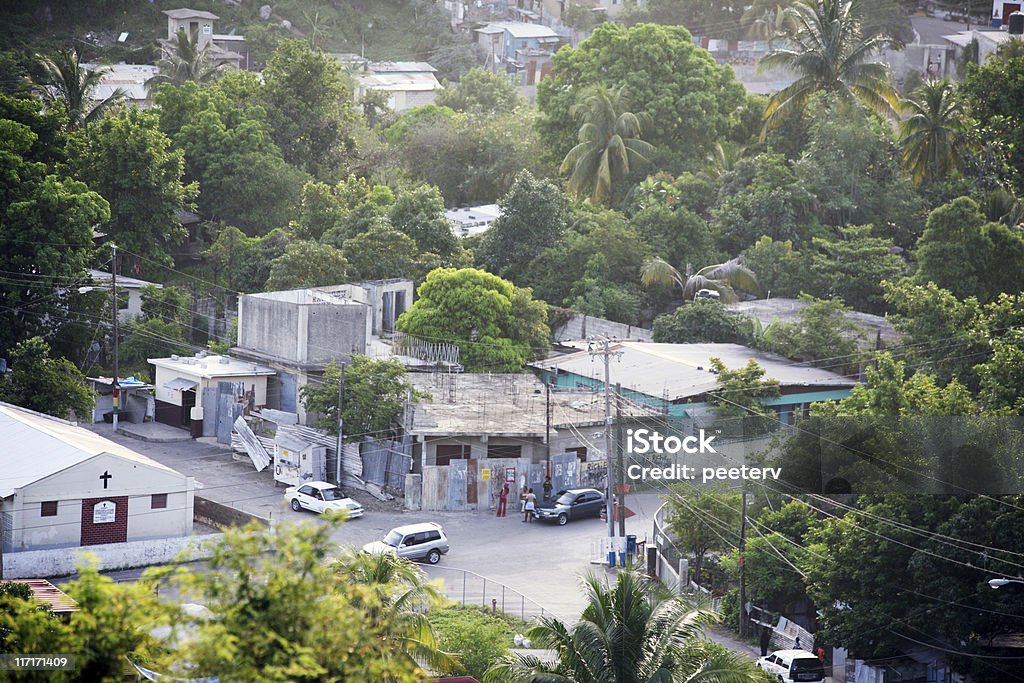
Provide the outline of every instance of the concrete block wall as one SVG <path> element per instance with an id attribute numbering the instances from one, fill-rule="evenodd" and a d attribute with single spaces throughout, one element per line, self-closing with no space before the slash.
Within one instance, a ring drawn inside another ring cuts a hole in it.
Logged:
<path id="1" fill-rule="evenodd" d="M 577 312 L 563 327 L 552 331 L 553 338 L 557 341 L 581 340 L 593 336 L 602 336 L 619 339 L 631 339 L 645 341 L 652 341 L 652 335 L 651 330 L 585 315 Z"/>
<path id="2" fill-rule="evenodd" d="M 4 553 L 2 560 L 3 578 L 47 578 L 71 575 L 92 556 L 101 570 L 112 570 L 157 565 L 177 561 L 192 561 L 212 557 L 212 547 L 224 537 L 221 533 L 211 535 L 156 539 L 99 545 L 73 549 L 64 548 L 10 553 Z"/>

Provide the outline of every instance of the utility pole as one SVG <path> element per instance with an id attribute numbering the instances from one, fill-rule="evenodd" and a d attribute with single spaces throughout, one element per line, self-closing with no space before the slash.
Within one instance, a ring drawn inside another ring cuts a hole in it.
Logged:
<path id="1" fill-rule="evenodd" d="M 745 486 L 744 484 L 741 494 L 741 522 L 740 526 L 739 551 L 739 633 L 741 638 L 745 637 L 748 631 L 747 626 L 748 618 L 746 604 L 745 548 L 746 542 L 747 512 L 747 503 Z"/>
<path id="2" fill-rule="evenodd" d="M 616 383 L 616 421 L 615 425 L 616 437 L 615 442 L 616 446 L 617 466 L 617 480 L 620 489 L 618 495 L 618 507 L 619 535 L 624 538 L 626 536 L 625 529 L 625 500 L 626 490 L 622 430 L 621 389 L 621 383 Z"/>
<path id="3" fill-rule="evenodd" d="M 336 474 L 337 486 L 342 488 L 343 466 L 343 407 L 344 373 L 345 369 L 344 362 L 340 366 L 338 394 L 338 403 L 337 407 L 338 413 L 338 430 L 337 445 Z"/>
<path id="4" fill-rule="evenodd" d="M 610 359 L 612 355 L 621 356 L 622 351 L 616 352 L 610 351 L 610 345 L 608 339 L 604 339 L 599 342 L 601 350 L 590 350 L 591 357 L 598 355 L 603 356 L 604 369 L 605 417 L 605 453 L 607 469 L 606 496 L 606 516 L 608 527 L 608 539 L 614 538 L 614 517 L 612 503 L 612 497 L 614 492 L 612 459 L 613 449 L 612 427 L 613 421 L 611 409 Z"/>
<path id="5" fill-rule="evenodd" d="M 118 294 L 116 277 L 117 273 L 117 245 L 111 243 L 112 253 L 111 267 L 112 283 L 113 353 L 113 366 L 112 401 L 113 405 L 112 420 L 113 429 L 116 433 L 118 427 L 119 405 L 119 318 Z"/>
<path id="6" fill-rule="evenodd" d="M 545 439 L 546 455 L 547 465 L 546 463 L 547 476 L 551 477 L 551 445 L 550 441 L 551 437 L 551 397 L 550 378 L 545 382 L 546 410 L 546 434 Z"/>

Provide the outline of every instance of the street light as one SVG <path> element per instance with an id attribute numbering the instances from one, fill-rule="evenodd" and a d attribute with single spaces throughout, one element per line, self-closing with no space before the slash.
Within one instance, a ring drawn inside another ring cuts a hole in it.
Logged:
<path id="1" fill-rule="evenodd" d="M 1019 579 L 997 578 L 993 578 L 988 581 L 988 585 L 993 589 L 998 589 L 1011 583 L 1020 584 L 1024 585 L 1024 580 Z"/>

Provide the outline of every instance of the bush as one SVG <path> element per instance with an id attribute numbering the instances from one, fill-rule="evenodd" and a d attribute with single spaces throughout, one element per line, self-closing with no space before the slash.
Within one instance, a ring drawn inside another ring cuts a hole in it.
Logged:
<path id="1" fill-rule="evenodd" d="M 503 615 L 492 615 L 487 609 L 456 605 L 442 609 L 430 611 L 428 619 L 440 641 L 443 650 L 457 654 L 461 660 L 464 674 L 479 678 L 500 657 L 506 654 L 512 644 L 513 632 Z"/>

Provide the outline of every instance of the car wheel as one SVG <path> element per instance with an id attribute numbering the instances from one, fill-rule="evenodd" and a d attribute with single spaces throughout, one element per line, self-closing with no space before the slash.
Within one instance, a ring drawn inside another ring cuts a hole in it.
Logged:
<path id="1" fill-rule="evenodd" d="M 561 527 L 562 526 L 566 525 L 568 521 L 568 517 L 566 513 L 561 513 L 558 517 L 558 523 Z"/>
<path id="2" fill-rule="evenodd" d="M 440 561 L 441 553 L 436 549 L 432 549 L 426 556 L 426 561 L 430 564 L 436 564 Z"/>
<path id="3" fill-rule="evenodd" d="M 297 512 L 301 511 L 302 507 L 298 500 L 294 498 L 291 501 L 291 509 Z"/>

